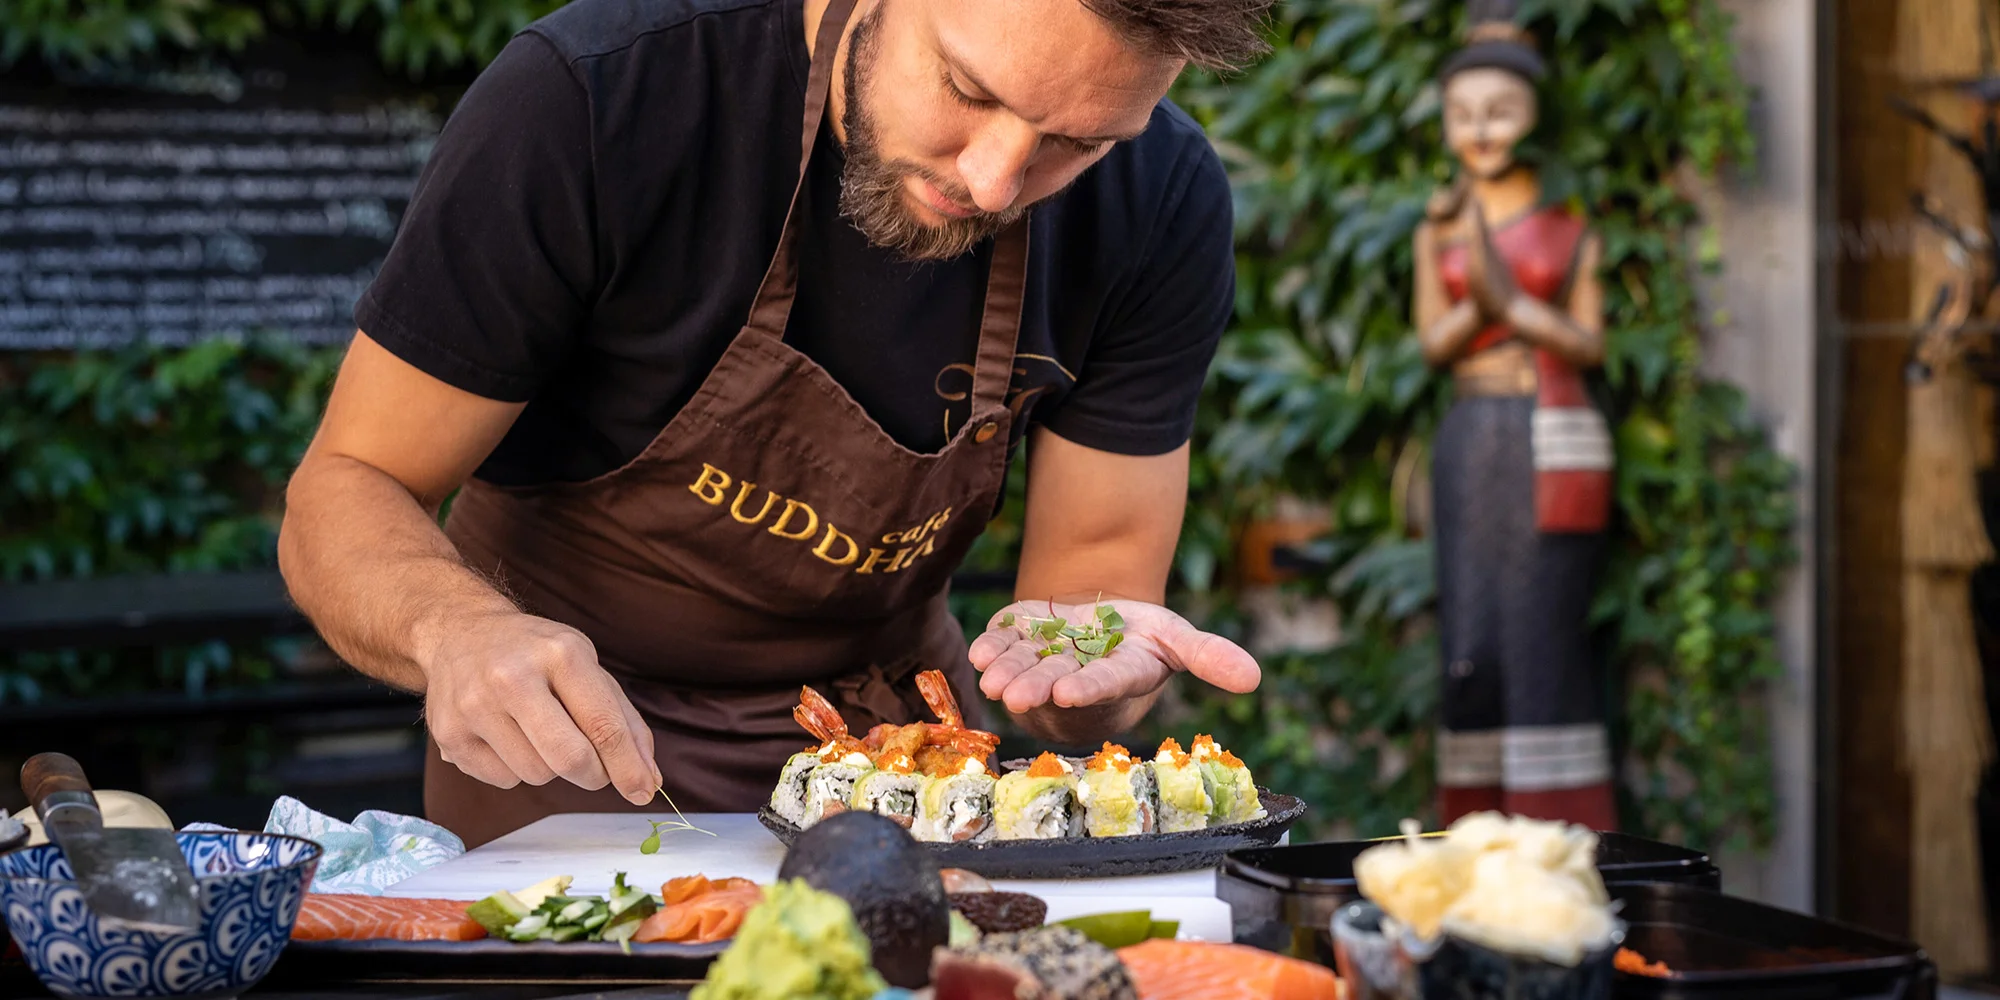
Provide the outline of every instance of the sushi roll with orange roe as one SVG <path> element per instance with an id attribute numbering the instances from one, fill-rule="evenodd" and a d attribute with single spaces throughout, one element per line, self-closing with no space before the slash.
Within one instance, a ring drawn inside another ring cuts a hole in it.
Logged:
<path id="1" fill-rule="evenodd" d="M 1182 749 L 1177 740 L 1168 737 L 1161 745 L 1152 763 L 1160 804 L 1158 830 L 1164 833 L 1193 831 L 1207 828 L 1213 808 L 1212 779 L 1204 768 Z"/>
<path id="2" fill-rule="evenodd" d="M 1220 746 L 1208 735 L 1197 734 L 1189 756 L 1201 767 L 1208 779 L 1213 805 L 1210 815 L 1211 826 L 1249 822 L 1265 818 L 1266 814 L 1250 771 L 1242 761 Z"/>
<path id="3" fill-rule="evenodd" d="M 995 789 L 995 810 L 999 840 L 1055 839 L 1085 835 L 1085 816 L 1077 798 L 1078 779 L 1073 765 L 1052 753 L 1044 752 L 1027 769 L 1009 772 L 998 780 Z"/>
<path id="4" fill-rule="evenodd" d="M 1107 742 L 1087 763 L 1077 789 L 1078 799 L 1085 809 L 1087 833 L 1092 837 L 1112 837 L 1154 833 L 1157 827 L 1158 796 L 1152 769 L 1148 762 L 1134 759 L 1125 747 Z"/>

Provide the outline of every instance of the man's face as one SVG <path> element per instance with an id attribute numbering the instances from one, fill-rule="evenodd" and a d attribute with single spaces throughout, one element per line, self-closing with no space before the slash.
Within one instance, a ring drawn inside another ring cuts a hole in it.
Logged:
<path id="1" fill-rule="evenodd" d="M 1181 60 L 1136 51 L 1077 0 L 878 0 L 862 12 L 851 34 L 842 87 L 834 97 L 847 153 L 840 210 L 874 243 L 915 261 L 955 258 L 1020 217 L 1030 206 L 1060 193 L 1115 143 L 1138 135 L 1184 64 Z"/>

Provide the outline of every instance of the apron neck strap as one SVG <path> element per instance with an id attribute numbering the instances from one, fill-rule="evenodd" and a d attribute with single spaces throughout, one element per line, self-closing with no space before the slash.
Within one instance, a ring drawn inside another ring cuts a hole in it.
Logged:
<path id="1" fill-rule="evenodd" d="M 760 284 L 746 328 L 782 339 L 796 295 L 796 234 L 794 226 L 797 208 L 831 91 L 836 49 L 858 0 L 829 0 L 817 29 L 805 89 L 799 170 L 777 249 Z"/>
<path id="2" fill-rule="evenodd" d="M 987 292 L 982 315 L 973 385 L 971 423 L 982 419 L 979 410 L 1004 408 L 1006 393 L 1011 383 L 1015 352 L 1017 351 L 1027 273 L 1029 214 L 1025 215 L 996 236 L 989 272 Z"/>

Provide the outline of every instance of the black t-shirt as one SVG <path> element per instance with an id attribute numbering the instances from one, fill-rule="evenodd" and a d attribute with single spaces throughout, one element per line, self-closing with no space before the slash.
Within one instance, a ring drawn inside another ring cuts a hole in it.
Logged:
<path id="1" fill-rule="evenodd" d="M 469 89 L 443 129 L 380 273 L 356 306 L 357 325 L 391 352 L 442 381 L 484 397 L 527 405 L 477 476 L 510 486 L 591 478 L 636 457 L 695 392 L 741 326 L 778 239 L 797 170 L 807 52 L 801 0 L 577 0 L 519 34 Z M 1197 395 L 1234 299 L 1231 202 L 1224 171 L 1197 124 L 1163 101 L 1142 137 L 1114 148 L 1065 194 L 1033 211 L 1028 285 L 1012 388 L 1016 441 L 1031 421 L 1086 447 L 1134 455 L 1166 453 L 1188 440 Z M 799 293 L 785 340 L 825 368 L 895 440 L 916 451 L 937 451 L 964 420 L 992 241 L 960 260 L 911 264 L 872 247 L 836 210 L 842 155 L 827 129 L 816 146 L 802 207 Z"/>

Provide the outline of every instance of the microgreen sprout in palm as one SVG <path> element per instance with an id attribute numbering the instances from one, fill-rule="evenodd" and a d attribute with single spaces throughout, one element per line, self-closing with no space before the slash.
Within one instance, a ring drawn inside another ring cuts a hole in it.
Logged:
<path id="1" fill-rule="evenodd" d="M 1055 613 L 1052 601 L 1048 617 L 1022 616 L 1017 618 L 1012 612 L 1002 615 L 999 625 L 1004 628 L 1024 627 L 1028 638 L 1041 643 L 1036 655 L 1041 658 L 1067 653 L 1073 655 L 1081 665 L 1108 655 L 1122 642 L 1125 621 L 1116 609 L 1100 603 L 1091 617 L 1079 623 L 1071 623 Z"/>

